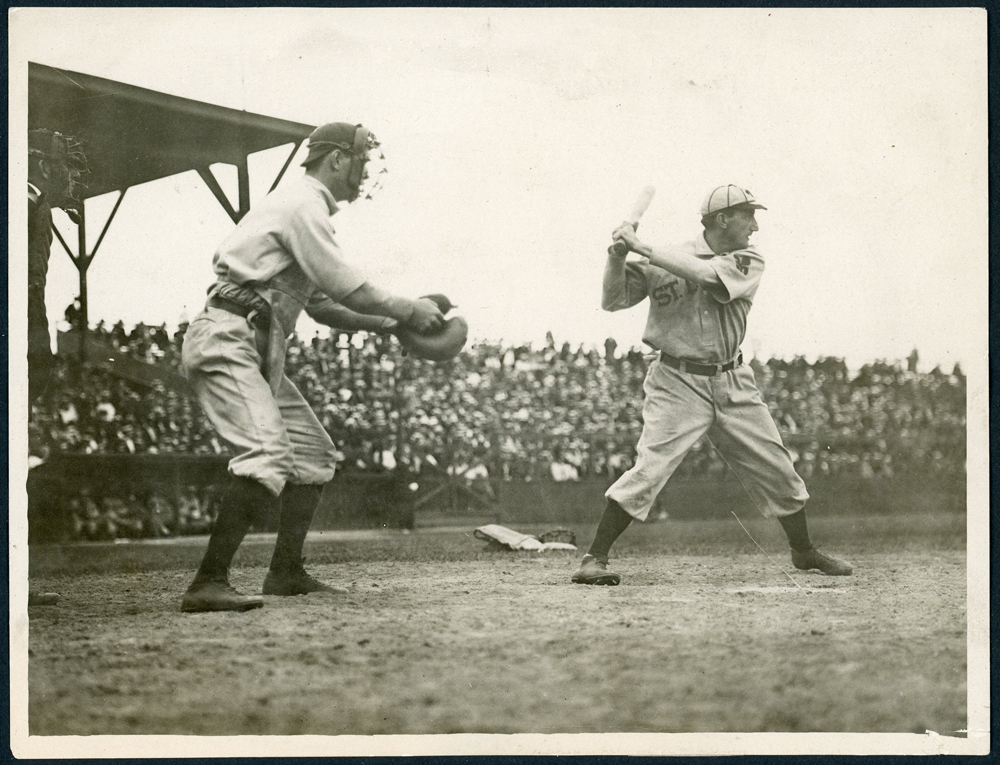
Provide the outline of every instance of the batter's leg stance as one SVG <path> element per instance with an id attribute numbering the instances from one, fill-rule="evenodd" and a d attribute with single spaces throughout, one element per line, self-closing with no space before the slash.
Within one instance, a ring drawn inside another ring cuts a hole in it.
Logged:
<path id="1" fill-rule="evenodd" d="M 605 510 L 599 523 L 595 538 L 583 559 L 579 568 L 571 578 L 574 583 L 597 585 L 618 585 L 621 580 L 620 575 L 610 570 L 608 559 L 610 549 L 612 545 L 631 523 L 633 516 L 628 513 L 614 500 L 609 499 Z"/>
<path id="2" fill-rule="evenodd" d="M 644 382 L 643 429 L 637 445 L 636 464 L 618 479 L 606 493 L 607 503 L 592 544 L 572 579 L 574 583 L 612 585 L 619 585 L 621 577 L 608 569 L 608 557 L 611 546 L 635 518 L 644 521 L 657 496 L 690 449 L 709 428 L 715 417 L 713 400 L 707 379 L 685 378 L 667 365 L 654 361 L 649 368 Z"/>
<path id="3" fill-rule="evenodd" d="M 731 371 L 725 406 L 719 408 L 715 423 L 708 433 L 708 437 L 738 478 L 755 506 L 766 517 L 777 517 L 787 535 L 792 553 L 793 564 L 801 570 L 818 569 L 829 575 L 848 575 L 853 572 L 850 564 L 819 552 L 810 540 L 804 506 L 809 497 L 804 482 L 796 472 L 789 453 L 784 446 L 768 409 L 761 399 L 749 367 Z"/>
<path id="4" fill-rule="evenodd" d="M 644 383 L 643 427 L 636 449 L 636 460 L 634 466 L 623 474 L 608 490 L 605 495 L 608 500 L 613 500 L 634 518 L 645 520 L 656 498 L 689 451 L 707 431 L 715 420 L 716 414 L 709 378 L 690 375 L 685 376 L 663 363 L 655 361 L 650 364 Z"/>

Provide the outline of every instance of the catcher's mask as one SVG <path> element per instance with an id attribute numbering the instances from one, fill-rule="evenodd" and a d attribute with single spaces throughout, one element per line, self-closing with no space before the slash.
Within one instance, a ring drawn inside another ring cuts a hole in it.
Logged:
<path id="1" fill-rule="evenodd" d="M 382 185 L 382 177 L 386 172 L 381 144 L 372 132 L 362 125 L 337 122 L 317 127 L 310 136 L 308 145 L 309 151 L 303 165 L 307 166 L 335 149 L 340 150 L 351 157 L 351 167 L 348 181 L 353 192 L 348 201 L 354 201 L 363 193 L 365 199 L 370 199 L 374 191 Z M 372 176 L 368 165 L 374 162 L 380 165 L 375 174 L 375 179 L 369 188 L 367 182 Z"/>
<path id="2" fill-rule="evenodd" d="M 70 136 L 44 129 L 29 130 L 29 156 L 48 163 L 50 170 L 50 178 L 46 183 L 46 192 L 51 198 L 51 204 L 66 209 L 78 210 L 82 205 L 82 194 L 87 189 L 90 173 L 86 157 L 78 140 Z"/>

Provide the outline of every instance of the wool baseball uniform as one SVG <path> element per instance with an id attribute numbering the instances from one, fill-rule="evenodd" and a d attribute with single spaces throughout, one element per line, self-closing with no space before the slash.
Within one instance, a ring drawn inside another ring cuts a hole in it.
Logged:
<path id="1" fill-rule="evenodd" d="M 625 310 L 649 298 L 649 314 L 642 340 L 659 353 L 648 369 L 644 383 L 643 430 L 638 443 L 636 464 L 608 489 L 606 495 L 635 518 L 645 520 L 655 499 L 691 447 L 706 433 L 747 489 L 759 511 L 767 517 L 790 515 L 802 509 L 809 495 L 757 390 L 752 370 L 741 362 L 740 347 L 745 335 L 747 318 L 764 269 L 764 259 L 754 246 L 721 254 L 714 253 L 702 235 L 678 248 L 710 264 L 720 279 L 716 287 L 704 287 L 687 281 L 649 263 L 648 259 L 627 263 L 625 257 L 609 254 L 604 273 L 602 307 L 609 311 Z"/>
<path id="2" fill-rule="evenodd" d="M 638 443 L 636 464 L 606 491 L 607 503 L 590 546 L 570 581 L 587 585 L 619 585 L 622 576 L 609 568 L 609 549 L 635 518 L 645 520 L 659 492 L 696 441 L 706 434 L 739 478 L 758 510 L 766 517 L 776 517 L 788 537 L 794 567 L 803 570 L 817 569 L 829 575 L 851 575 L 851 564 L 820 552 L 810 539 L 804 506 L 808 496 L 756 387 L 753 371 L 745 366 L 739 349 L 745 335 L 747 318 L 764 268 L 763 256 L 748 241 L 758 228 L 754 211 L 764 208 L 748 190 L 731 184 L 714 188 L 700 207 L 704 232 L 695 240 L 676 247 L 653 247 L 637 239 L 634 224 L 627 222 L 614 231 L 612 237 L 641 258 L 630 264 L 617 246 L 610 249 L 604 273 L 602 307 L 610 311 L 626 309 L 648 298 L 650 306 L 643 340 L 657 351 L 644 380 L 643 430 Z"/>
<path id="3" fill-rule="evenodd" d="M 182 349 L 182 365 L 203 409 L 218 432 L 236 451 L 228 469 L 233 475 L 256 479 L 277 497 L 286 483 L 321 485 L 333 478 L 336 451 L 328 434 L 283 370 L 288 338 L 303 310 L 321 323 L 336 325 L 338 301 L 362 285 L 366 279 L 346 262 L 336 241 L 330 217 L 339 209 L 329 189 L 308 174 L 299 181 L 270 193 L 250 212 L 220 245 L 212 261 L 218 280 L 210 289 L 209 305 L 190 323 Z M 235 302 L 250 309 L 245 317 L 214 306 L 215 299 Z"/>
<path id="4" fill-rule="evenodd" d="M 216 251 L 213 262 L 217 280 L 210 290 L 206 308 L 189 326 L 182 352 L 182 364 L 198 399 L 216 429 L 236 452 L 229 464 L 230 479 L 219 497 L 219 509 L 201 565 L 181 602 L 182 612 L 247 611 L 264 606 L 262 597 L 242 595 L 228 581 L 230 563 L 254 520 L 274 506 L 280 507 L 277 538 L 261 595 L 295 596 L 313 593 L 342 594 L 348 591 L 321 583 L 304 570 L 303 547 L 325 484 L 334 476 L 336 451 L 331 440 L 305 400 L 284 373 L 287 340 L 303 310 L 322 324 L 347 330 L 386 331 L 402 323 L 422 332 L 437 328 L 444 316 L 431 300 L 411 300 L 389 294 L 371 284 L 343 259 L 330 219 L 340 201 L 358 199 L 371 153 L 380 144 L 365 126 L 336 122 L 317 127 L 310 135 L 305 177 L 268 195 L 243 218 Z"/>

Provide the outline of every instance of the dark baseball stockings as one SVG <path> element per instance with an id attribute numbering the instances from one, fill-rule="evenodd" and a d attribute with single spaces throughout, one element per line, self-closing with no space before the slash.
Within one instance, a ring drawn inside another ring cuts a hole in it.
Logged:
<path id="1" fill-rule="evenodd" d="M 803 509 L 791 515 L 779 517 L 778 519 L 788 537 L 790 546 L 792 550 L 801 552 L 808 551 L 812 546 L 808 531 L 805 510 Z"/>
<path id="2" fill-rule="evenodd" d="M 633 519 L 615 500 L 609 500 L 601 519 L 593 542 L 587 553 L 601 560 L 607 560 L 611 546 L 630 524 Z M 802 552 L 810 550 L 813 546 L 808 532 L 805 509 L 791 515 L 778 518 L 788 538 L 791 549 Z"/>
<path id="3" fill-rule="evenodd" d="M 279 527 L 276 543 L 270 566 L 270 570 L 276 573 L 285 573 L 295 571 L 301 568 L 303 545 L 321 496 L 322 486 L 314 485 L 286 484 L 280 499 L 281 505 Z"/>
<path id="4" fill-rule="evenodd" d="M 222 498 L 219 510 L 210 538 L 206 553 L 196 576 L 196 580 L 219 580 L 227 578 L 230 564 L 254 519 L 263 516 L 276 500 L 267 488 L 253 479 L 233 476 Z"/>
<path id="5" fill-rule="evenodd" d="M 600 560 L 607 561 L 611 546 L 630 524 L 633 519 L 615 500 L 609 500 L 601 519 L 593 542 L 588 551 L 589 554 Z"/>

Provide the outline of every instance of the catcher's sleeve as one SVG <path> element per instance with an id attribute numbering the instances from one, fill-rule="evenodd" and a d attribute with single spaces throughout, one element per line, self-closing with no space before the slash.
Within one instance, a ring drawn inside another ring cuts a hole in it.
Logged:
<path id="1" fill-rule="evenodd" d="M 414 311 L 414 301 L 407 298 L 392 295 L 386 291 L 373 285 L 369 282 L 365 282 L 339 301 L 346 307 L 358 313 L 388 316 L 403 324 L 409 321 Z"/>
<path id="2" fill-rule="evenodd" d="M 335 302 L 327 296 L 318 293 L 310 299 L 305 308 L 307 314 L 317 322 L 333 328 L 348 331 L 363 331 L 383 333 L 394 329 L 399 323 L 391 317 L 374 314 L 361 314 Z"/>

